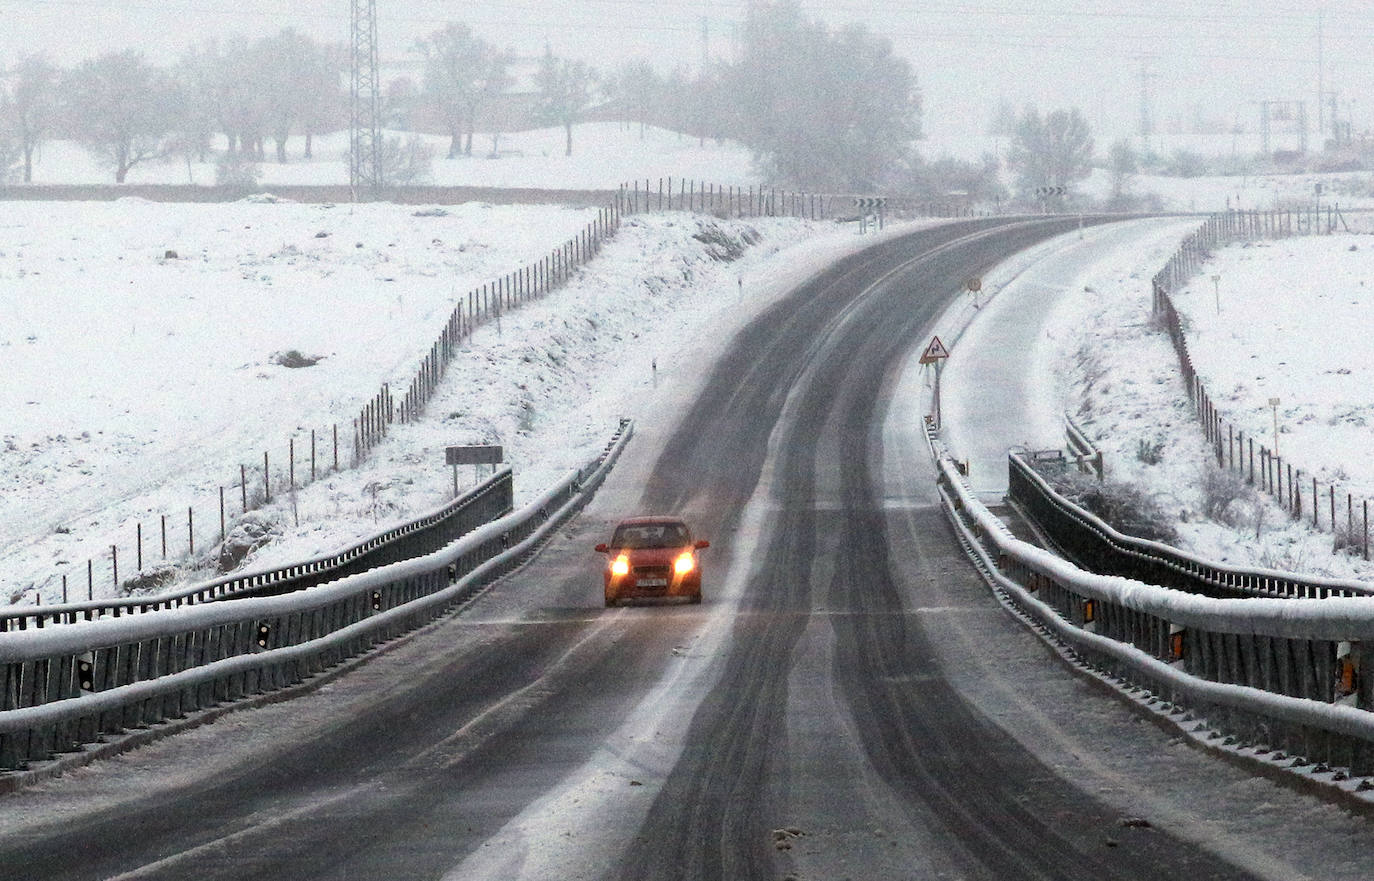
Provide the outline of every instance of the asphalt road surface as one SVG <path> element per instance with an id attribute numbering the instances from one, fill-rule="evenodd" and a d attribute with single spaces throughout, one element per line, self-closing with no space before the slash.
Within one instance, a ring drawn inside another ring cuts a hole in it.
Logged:
<path id="1" fill-rule="evenodd" d="M 596 501 L 533 561 L 451 618 L 426 629 L 310 696 L 240 713 L 0 802 L 0 877 L 32 879 L 729 879 L 1213 879 L 1298 876 L 1283 855 L 1253 850 L 1242 829 L 1210 823 L 1205 807 L 1133 779 L 1103 752 L 1160 753 L 1159 787 L 1214 760 L 1181 750 L 1064 668 L 996 604 L 962 556 L 937 507 L 908 395 L 911 354 L 962 283 L 1011 253 L 1071 228 L 1067 220 L 959 222 L 910 234 L 844 260 L 778 302 L 732 340 L 720 359 L 643 427 Z M 590 551 L 621 515 L 678 512 L 706 539 L 704 604 L 601 608 L 600 556 Z M 1044 669 L 1044 692 L 1020 685 L 1007 665 Z"/>

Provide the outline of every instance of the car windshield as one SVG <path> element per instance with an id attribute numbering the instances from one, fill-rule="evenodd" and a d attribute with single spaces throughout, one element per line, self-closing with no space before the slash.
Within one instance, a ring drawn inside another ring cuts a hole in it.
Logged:
<path id="1" fill-rule="evenodd" d="M 622 525 L 617 528 L 611 545 L 618 548 L 633 549 L 681 547 L 691 543 L 690 535 L 685 525 L 672 523 Z"/>

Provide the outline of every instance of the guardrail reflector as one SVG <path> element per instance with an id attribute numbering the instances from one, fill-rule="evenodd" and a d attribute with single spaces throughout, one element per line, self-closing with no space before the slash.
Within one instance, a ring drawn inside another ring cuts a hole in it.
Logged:
<path id="1" fill-rule="evenodd" d="M 1083 620 L 1085 624 L 1095 621 L 1095 600 L 1085 600 L 1083 604 Z"/>
<path id="2" fill-rule="evenodd" d="M 375 590 L 371 592 L 371 606 L 374 611 L 380 611 L 382 607 L 382 596 L 380 590 Z"/>
<path id="3" fill-rule="evenodd" d="M 77 677 L 78 685 L 81 691 L 94 692 L 94 656 L 89 653 L 77 657 Z"/>
<path id="4" fill-rule="evenodd" d="M 1345 696 L 1355 693 L 1358 680 L 1358 671 L 1356 665 L 1357 656 L 1353 651 L 1352 643 L 1348 641 L 1339 642 L 1336 649 L 1337 663 L 1337 676 L 1336 689 L 1340 695 Z"/>
<path id="5" fill-rule="evenodd" d="M 261 649 L 266 649 L 269 643 L 272 626 L 264 622 L 257 625 L 257 633 L 256 644 Z"/>
<path id="6" fill-rule="evenodd" d="M 1170 624 L 1170 652 L 1172 660 L 1181 660 L 1184 655 L 1184 628 L 1178 625 Z"/>

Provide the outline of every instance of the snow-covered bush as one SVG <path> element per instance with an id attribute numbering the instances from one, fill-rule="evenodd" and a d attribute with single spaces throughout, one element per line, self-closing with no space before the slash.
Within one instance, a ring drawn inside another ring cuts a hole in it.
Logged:
<path id="1" fill-rule="evenodd" d="M 1149 439 L 1140 437 L 1137 442 L 1136 459 L 1146 465 L 1158 465 L 1163 459 L 1163 452 L 1166 441 L 1162 438 Z"/>
<path id="2" fill-rule="evenodd" d="M 426 183 L 431 180 L 435 148 L 418 135 L 413 135 L 404 142 L 398 137 L 387 138 L 381 146 L 382 179 L 385 186 L 408 186 Z"/>
<path id="3" fill-rule="evenodd" d="M 1070 470 L 1037 471 L 1065 498 L 1093 514 L 1121 533 L 1143 539 L 1171 543 L 1178 541 L 1171 515 L 1165 512 L 1155 499 L 1135 485 L 1111 481 L 1099 481 L 1094 477 Z"/>
<path id="4" fill-rule="evenodd" d="M 179 569 L 173 563 L 161 562 L 145 568 L 134 576 L 123 580 L 121 586 L 122 591 L 126 596 L 137 595 L 144 595 L 156 593 L 167 585 L 176 580 L 179 574 Z"/>
<path id="5" fill-rule="evenodd" d="M 228 572 L 238 567 L 254 551 L 270 542 L 282 534 L 282 525 L 272 514 L 260 511 L 249 511 L 230 531 L 219 551 L 218 562 L 220 571 Z"/>
<path id="6" fill-rule="evenodd" d="M 1248 504 L 1254 495 L 1253 489 L 1240 474 L 1218 467 L 1210 461 L 1203 464 L 1200 484 L 1203 512 L 1210 520 L 1234 527 L 1244 525 L 1249 518 L 1245 517 L 1245 509 L 1253 510 L 1253 504 Z"/>
<path id="7" fill-rule="evenodd" d="M 259 164 L 241 151 L 230 151 L 221 155 L 216 165 L 216 182 L 217 186 L 240 188 L 253 188 L 261 180 L 263 173 Z"/>
<path id="8" fill-rule="evenodd" d="M 761 241 L 761 235 L 751 227 L 744 226 L 737 232 L 729 232 L 716 223 L 710 222 L 700 222 L 698 232 L 691 237 L 705 246 L 706 253 L 716 262 L 732 262 L 741 258 L 748 248 Z"/>

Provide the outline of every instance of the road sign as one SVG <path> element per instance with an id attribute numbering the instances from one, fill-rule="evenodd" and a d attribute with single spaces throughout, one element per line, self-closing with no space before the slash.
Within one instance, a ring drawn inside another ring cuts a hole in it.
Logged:
<path id="1" fill-rule="evenodd" d="M 453 476 L 454 498 L 458 496 L 459 489 L 458 476 L 458 465 L 479 466 L 483 464 L 493 465 L 493 474 L 496 466 L 503 461 L 503 448 L 499 445 L 462 445 L 445 447 L 446 465 L 452 466 Z M 474 474 L 480 474 L 480 468 L 474 468 Z"/>
<path id="2" fill-rule="evenodd" d="M 1067 187 L 1063 186 L 1041 186 L 1036 188 L 1035 193 L 1038 197 L 1062 196 L 1067 193 Z"/>
<path id="3" fill-rule="evenodd" d="M 949 351 L 941 341 L 938 336 L 934 336 L 919 359 L 919 364 L 929 364 L 949 357 Z"/>
<path id="4" fill-rule="evenodd" d="M 501 445 L 467 445 L 463 446 L 450 446 L 445 448 L 446 460 L 446 465 L 455 465 L 498 464 L 503 461 L 503 450 Z"/>
<path id="5" fill-rule="evenodd" d="M 885 207 L 886 198 L 878 197 L 859 197 L 854 199 L 855 207 L 866 208 L 875 208 L 880 209 Z"/>
<path id="6" fill-rule="evenodd" d="M 981 278 L 977 277 L 972 277 L 966 283 L 966 287 L 969 292 L 976 293 L 980 291 L 982 286 Z"/>

